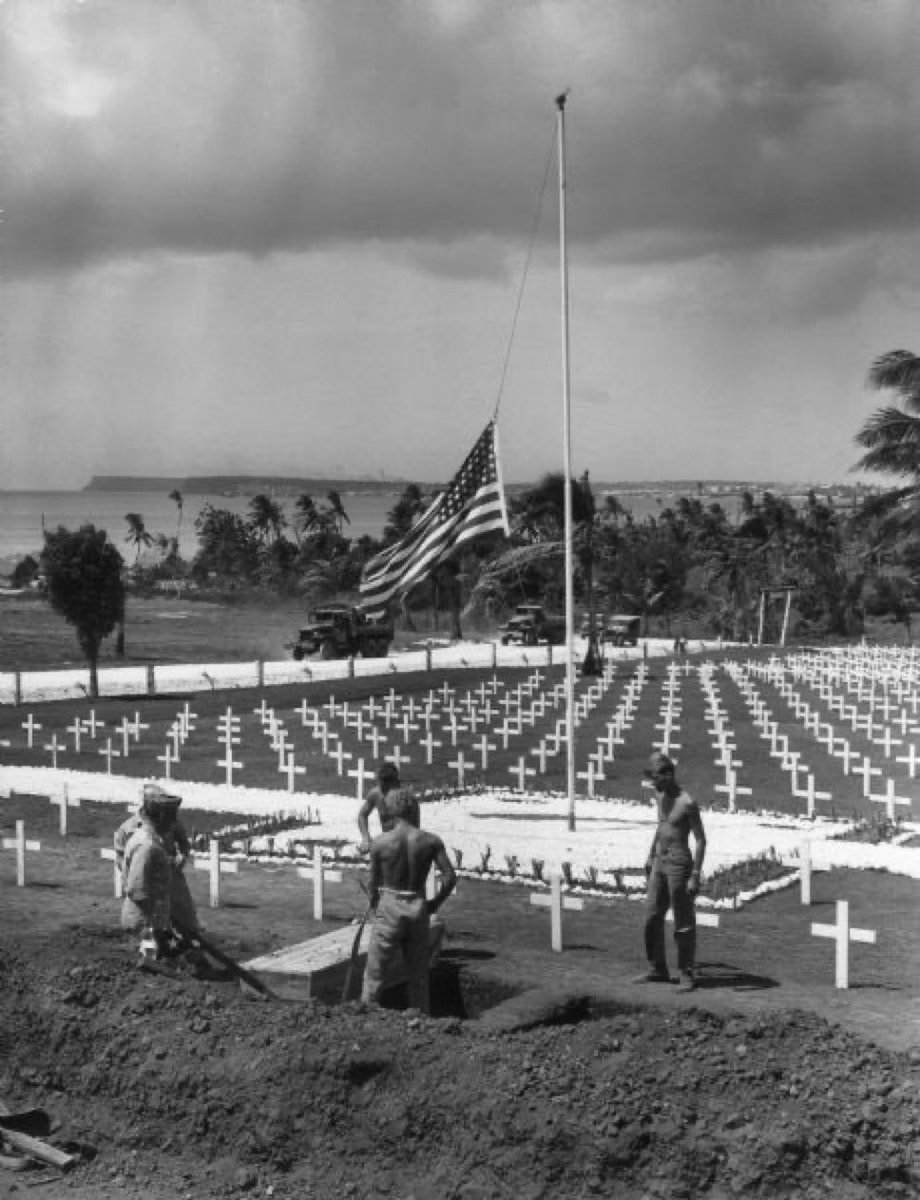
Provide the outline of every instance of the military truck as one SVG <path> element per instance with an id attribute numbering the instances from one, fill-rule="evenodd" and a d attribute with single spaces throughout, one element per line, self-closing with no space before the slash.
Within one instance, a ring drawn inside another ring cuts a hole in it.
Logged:
<path id="1" fill-rule="evenodd" d="M 634 615 L 612 615 L 607 621 L 603 634 L 604 639 L 615 646 L 637 646 L 641 628 L 641 617 Z"/>
<path id="2" fill-rule="evenodd" d="M 377 618 L 359 606 L 343 604 L 327 604 L 313 610 L 309 623 L 300 629 L 297 640 L 288 644 L 295 660 L 316 654 L 322 659 L 353 657 L 386 657 L 393 638 L 395 628 L 387 616 Z"/>
<path id="3" fill-rule="evenodd" d="M 566 633 L 566 622 L 564 616 L 548 615 L 541 604 L 523 604 L 517 606 L 513 614 L 499 632 L 502 645 L 514 643 L 530 646 L 543 642 L 550 644 L 564 644 Z"/>

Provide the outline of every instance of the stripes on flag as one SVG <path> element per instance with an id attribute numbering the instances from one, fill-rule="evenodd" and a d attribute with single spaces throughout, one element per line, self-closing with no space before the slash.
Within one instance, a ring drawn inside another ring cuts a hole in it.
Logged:
<path id="1" fill-rule="evenodd" d="M 405 591 L 429 575 L 434 568 L 448 559 L 460 545 L 492 531 L 500 530 L 507 536 L 509 531 L 506 508 L 497 455 L 497 434 L 494 421 L 490 421 L 446 490 L 440 493 L 403 538 L 377 555 L 366 564 L 360 585 L 364 606 L 370 609 L 382 607 L 394 596 Z"/>

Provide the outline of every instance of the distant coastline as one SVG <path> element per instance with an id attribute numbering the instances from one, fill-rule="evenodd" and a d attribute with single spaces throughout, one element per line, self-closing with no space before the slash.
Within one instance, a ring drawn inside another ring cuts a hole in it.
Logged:
<path id="1" fill-rule="evenodd" d="M 398 495 L 412 482 L 416 482 L 425 492 L 444 487 L 444 482 L 411 481 L 403 479 L 347 479 L 261 475 L 228 475 L 171 477 L 94 475 L 81 491 L 85 493 L 169 493 L 177 490 L 184 496 L 204 496 L 247 497 L 265 493 L 278 497 L 291 497 L 335 490 L 344 495 Z M 591 479 L 594 494 L 677 496 L 694 496 L 711 500 L 751 492 L 756 496 L 768 491 L 787 497 L 804 497 L 812 489 L 818 496 L 842 498 L 877 491 L 877 486 L 861 484 L 728 480 L 644 480 L 601 482 Z M 505 491 L 515 496 L 533 486 L 535 481 L 511 483 L 505 480 Z"/>
<path id="2" fill-rule="evenodd" d="M 81 490 L 85 492 L 168 492 L 177 490 L 186 495 L 204 495 L 245 496 L 268 492 L 278 495 L 299 495 L 303 493 L 326 492 L 333 489 L 346 494 L 399 494 L 407 484 L 402 480 L 353 480 L 276 476 L 207 476 L 173 477 L 121 476 L 96 475 Z"/>

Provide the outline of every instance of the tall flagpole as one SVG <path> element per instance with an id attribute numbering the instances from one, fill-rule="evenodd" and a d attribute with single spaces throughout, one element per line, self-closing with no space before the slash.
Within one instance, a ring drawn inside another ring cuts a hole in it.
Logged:
<path id="1" fill-rule="evenodd" d="M 558 117 L 559 214 L 562 335 L 562 365 L 564 436 L 564 544 L 566 643 L 566 725 L 568 824 L 569 830 L 575 831 L 574 659 L 573 532 L 572 495 L 569 345 L 569 314 L 566 227 L 565 123 L 564 112 L 568 91 L 556 98 Z"/>

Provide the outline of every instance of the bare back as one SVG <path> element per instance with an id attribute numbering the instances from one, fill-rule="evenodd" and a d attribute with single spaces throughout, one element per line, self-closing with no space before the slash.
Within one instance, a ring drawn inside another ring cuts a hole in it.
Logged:
<path id="1" fill-rule="evenodd" d="M 398 821 L 395 827 L 375 839 L 371 846 L 371 865 L 378 887 L 423 895 L 426 881 L 432 865 L 443 851 L 443 842 L 435 835 L 413 827 L 404 821 Z"/>

